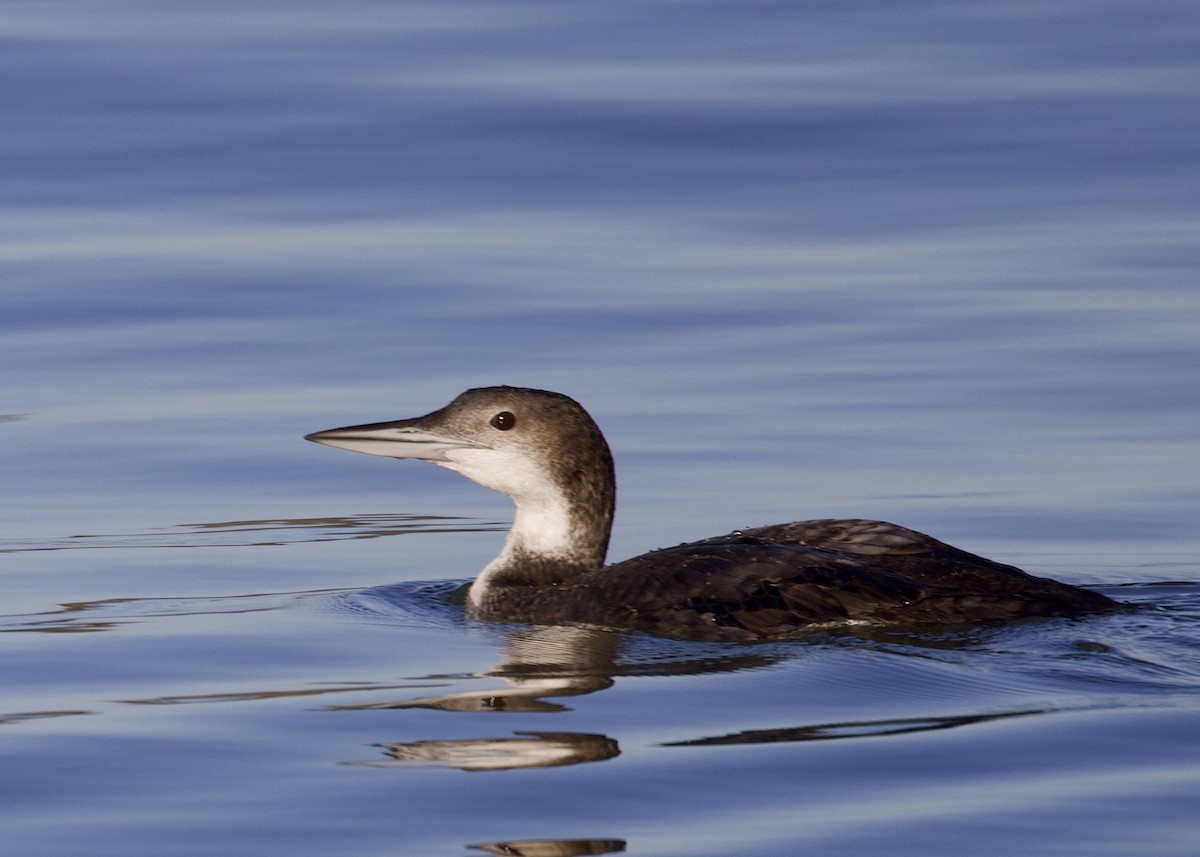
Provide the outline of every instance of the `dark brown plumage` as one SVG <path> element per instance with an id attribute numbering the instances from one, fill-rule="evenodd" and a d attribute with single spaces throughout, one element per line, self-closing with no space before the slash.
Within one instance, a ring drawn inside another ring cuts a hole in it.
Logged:
<path id="1" fill-rule="evenodd" d="M 589 623 L 682 638 L 742 641 L 790 636 L 806 626 L 853 621 L 911 628 L 975 624 L 1036 616 L 1070 616 L 1116 608 L 1117 603 L 1098 593 L 1029 574 L 958 549 L 923 534 L 886 522 L 862 520 L 816 520 L 756 528 L 656 551 L 568 579 L 554 586 L 491 587 L 480 612 L 489 619 L 550 624 Z"/>

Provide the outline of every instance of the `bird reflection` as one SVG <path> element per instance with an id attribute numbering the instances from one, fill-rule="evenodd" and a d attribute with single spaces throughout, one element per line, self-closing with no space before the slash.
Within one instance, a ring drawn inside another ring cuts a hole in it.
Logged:
<path id="1" fill-rule="evenodd" d="M 786 654 L 766 647 L 742 648 L 717 654 L 704 649 L 686 655 L 673 650 L 652 652 L 646 660 L 622 655 L 622 647 L 631 639 L 625 635 L 601 629 L 569 626 L 536 626 L 510 629 L 506 637 L 506 654 L 503 662 L 474 677 L 503 679 L 505 686 L 481 691 L 470 690 L 400 700 L 331 706 L 327 710 L 365 710 L 423 708 L 450 711 L 556 712 L 569 708 L 548 698 L 586 695 L 612 687 L 616 676 L 637 675 L 699 674 L 738 671 L 778 663 Z"/>
<path id="2" fill-rule="evenodd" d="M 385 751 L 386 759 L 346 762 L 352 767 L 434 767 L 455 768 L 466 771 L 494 771 L 524 768 L 554 767 L 606 760 L 619 755 L 619 747 L 616 741 L 603 735 L 565 732 L 515 732 L 512 737 L 447 740 L 425 740 L 416 742 L 378 745 Z"/>
<path id="3" fill-rule="evenodd" d="M 583 855 L 599 855 L 626 851 L 626 841 L 617 839 L 592 839 L 548 840 L 527 840 L 468 845 L 469 848 L 510 857 L 583 857 Z"/>
<path id="4" fill-rule="evenodd" d="M 546 701 L 545 697 L 576 696 L 606 689 L 614 683 L 617 636 L 605 631 L 572 627 L 546 626 L 519 629 L 510 634 L 505 662 L 477 676 L 502 678 L 508 686 L 484 691 L 467 691 L 403 700 L 330 707 L 334 710 L 427 708 L 451 711 L 485 711 L 540 712 L 567 710 L 563 705 Z"/>
<path id="5" fill-rule="evenodd" d="M 642 660 L 620 649 L 638 638 L 590 628 L 548 626 L 510 629 L 505 661 L 476 677 L 502 678 L 506 686 L 482 691 L 463 691 L 401 700 L 332 707 L 328 710 L 397 709 L 421 708 L 461 712 L 556 712 L 568 709 L 554 697 L 580 696 L 612 687 L 616 675 L 693 674 L 740 670 L 772 664 L 789 656 L 787 648 L 741 647 L 724 653 L 702 652 L 695 658 L 664 656 L 663 650 L 650 650 Z M 559 766 L 608 760 L 620 754 L 618 741 L 605 735 L 556 731 L 520 731 L 500 737 L 380 743 L 384 758 L 345 764 L 376 767 L 450 767 L 473 772 Z M 1045 713 L 1040 708 L 1002 712 L 793 725 L 666 742 L 663 747 L 741 745 L 846 739 L 941 730 L 1002 719 Z"/>
<path id="6" fill-rule="evenodd" d="M 334 710 L 426 708 L 449 711 L 549 712 L 566 710 L 564 705 L 546 701 L 544 697 L 574 696 L 605 689 L 612 686 L 617 643 L 615 635 L 599 630 L 568 627 L 533 627 L 513 631 L 504 662 L 481 676 L 502 678 L 508 686 L 483 692 L 467 691 L 389 702 L 330 707 Z M 472 771 L 563 766 L 610 759 L 620 754 L 618 743 L 604 735 L 564 732 L 517 732 L 508 737 L 422 741 L 380 744 L 387 758 L 346 763 L 354 766 L 385 767 L 449 767 Z"/>
<path id="7" fill-rule="evenodd" d="M 706 652 L 692 660 L 673 658 L 651 663 L 619 662 L 621 644 L 629 638 L 605 630 L 566 626 L 535 626 L 509 630 L 505 660 L 477 677 L 501 678 L 506 686 L 482 691 L 464 691 L 392 701 L 332 706 L 327 710 L 431 709 L 461 712 L 559 712 L 568 707 L 549 698 L 584 695 L 610 688 L 618 675 L 658 672 L 698 673 L 736 670 L 766 665 L 779 659 L 767 650 L 744 649 L 720 658 Z M 611 759 L 620 753 L 618 742 L 606 736 L 587 733 L 526 731 L 503 737 L 420 741 L 378 744 L 387 758 L 346 764 L 376 767 L 450 767 L 473 771 L 560 766 Z"/>
<path id="8" fill-rule="evenodd" d="M 667 747 L 736 745 L 812 741 L 895 735 L 940 730 L 1010 718 L 1047 713 L 1045 709 L 1028 709 L 985 714 L 851 721 L 759 730 L 749 730 L 724 735 L 669 742 L 662 745 Z"/>

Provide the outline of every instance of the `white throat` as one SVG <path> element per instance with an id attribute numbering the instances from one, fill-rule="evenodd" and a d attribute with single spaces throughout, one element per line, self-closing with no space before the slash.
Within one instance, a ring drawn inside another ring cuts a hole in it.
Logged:
<path id="1" fill-rule="evenodd" d="M 511 527 L 502 550 L 477 576 L 467 595 L 473 607 L 480 606 L 491 582 L 496 576 L 517 563 L 532 556 L 554 560 L 578 561 L 580 552 L 573 545 L 571 524 L 566 502 L 559 497 L 560 502 L 547 507 L 519 504 Z"/>
<path id="2" fill-rule="evenodd" d="M 577 543 L 570 503 L 559 487 L 536 462 L 524 455 L 489 449 L 462 449 L 448 452 L 445 460 L 435 463 L 461 474 L 481 485 L 508 495 L 513 499 L 516 508 L 513 523 L 500 554 L 483 569 L 469 590 L 469 600 L 475 607 L 481 603 L 490 581 L 498 574 L 520 562 L 535 558 L 553 561 L 587 562 L 587 553 Z"/>

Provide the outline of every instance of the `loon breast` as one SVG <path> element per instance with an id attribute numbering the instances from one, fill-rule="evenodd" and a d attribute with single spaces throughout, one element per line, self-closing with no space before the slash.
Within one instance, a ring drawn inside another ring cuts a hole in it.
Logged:
<path id="1" fill-rule="evenodd" d="M 469 610 L 481 620 L 542 624 L 578 624 L 637 630 L 685 639 L 750 640 L 780 638 L 816 624 L 855 622 L 914 627 L 967 625 L 1036 616 L 1072 616 L 1120 607 L 1104 595 L 1044 578 L 963 551 L 913 530 L 881 521 L 826 519 L 764 526 L 652 552 L 604 566 L 615 505 L 615 480 L 611 454 L 602 433 L 588 413 L 572 398 L 546 391 L 503 386 L 468 390 L 445 407 L 419 418 L 344 427 L 310 434 L 306 439 L 369 454 L 431 461 L 512 497 L 517 511 L 502 552 L 479 575 L 469 590 Z"/>

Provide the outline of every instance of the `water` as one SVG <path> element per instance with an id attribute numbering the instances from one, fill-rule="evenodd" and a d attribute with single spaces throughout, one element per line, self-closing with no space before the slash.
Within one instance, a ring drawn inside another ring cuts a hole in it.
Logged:
<path id="1" fill-rule="evenodd" d="M 1197 14 L 1192 3 L 617 3 L 595 8 L 551 3 L 9 3 L 0 12 L 0 164 L 0 360 L 4 504 L 0 519 L 0 841 L 6 854 L 52 855 L 605 853 L 672 854 L 1192 854 L 1198 834 L 1200 352 Z M 313 429 L 425 413 L 467 387 L 493 382 L 561 389 L 586 403 L 615 446 L 621 489 L 613 558 L 746 525 L 834 514 L 892 519 L 993 557 L 1144 605 L 1137 613 L 929 636 L 829 632 L 793 643 L 745 647 L 471 625 L 448 595 L 498 550 L 508 503 L 439 469 L 323 450 L 299 439 Z"/>

